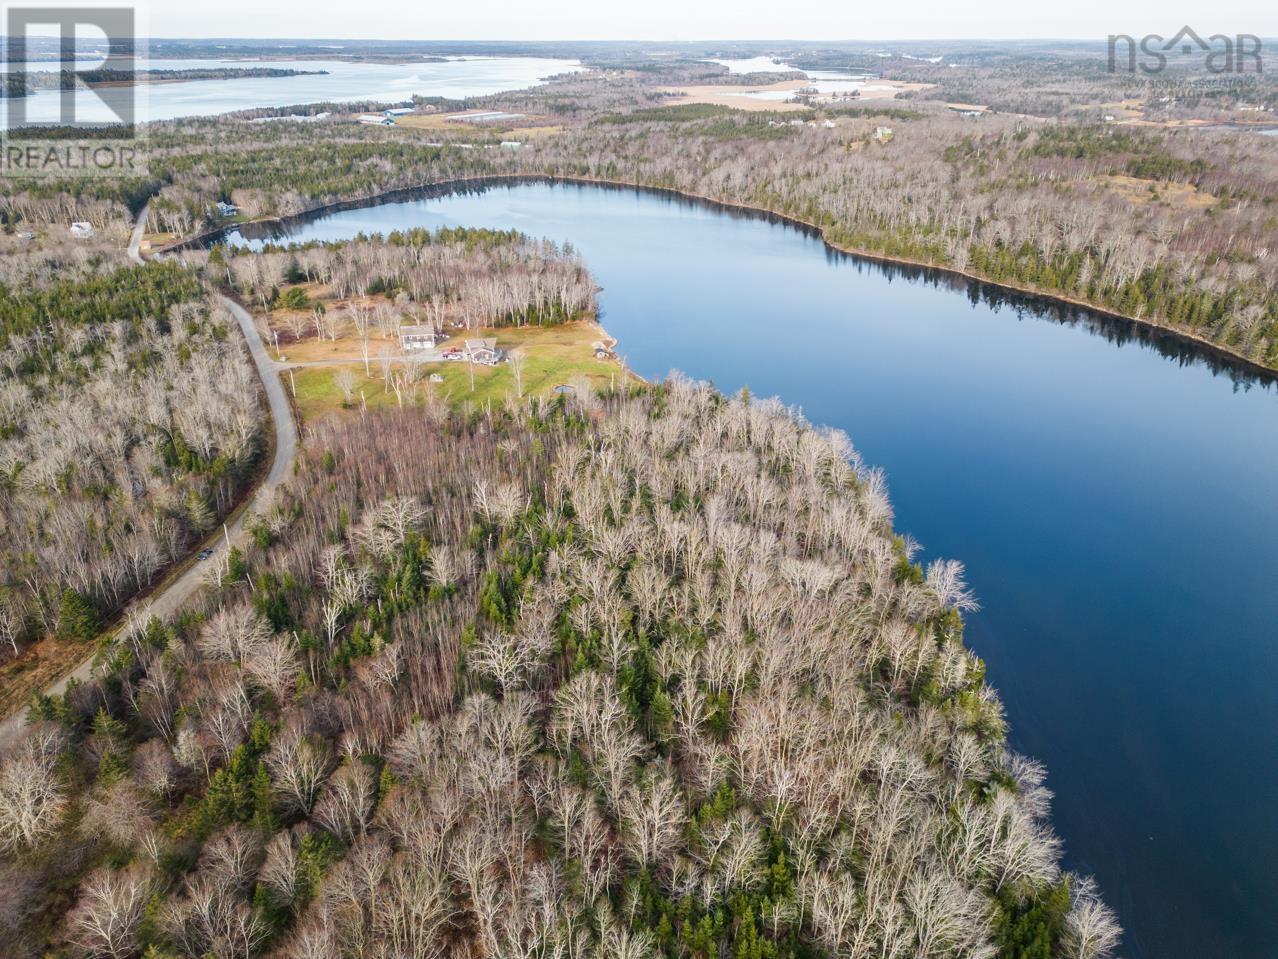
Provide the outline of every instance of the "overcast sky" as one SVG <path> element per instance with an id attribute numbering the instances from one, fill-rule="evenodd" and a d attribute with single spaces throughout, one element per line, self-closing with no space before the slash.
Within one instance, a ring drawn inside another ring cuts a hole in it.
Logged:
<path id="1" fill-rule="evenodd" d="M 1185 23 L 1204 33 L 1278 35 L 1278 5 L 1270 0 L 1229 0 L 1208 4 L 1178 0 L 968 0 L 918 0 L 914 2 L 827 0 L 620 0 L 432 0 L 414 5 L 397 0 L 310 0 L 218 0 L 211 2 L 159 0 L 149 10 L 153 36 L 254 36 L 425 39 L 903 39 L 949 37 L 1038 37 L 1103 38 L 1113 33 L 1170 35 Z"/>
<path id="2" fill-rule="evenodd" d="M 1225 0 L 1208 4 L 1178 0 L 973 0 L 917 0 L 913 2 L 829 0 L 540 0 L 428 0 L 419 4 L 393 0 L 149 0 L 146 11 L 152 37 L 283 37 L 287 38 L 572 40 L 577 39 L 730 40 L 752 39 L 863 40 L 950 38 L 1104 38 L 1112 33 L 1171 35 L 1185 23 L 1202 33 L 1278 35 L 1278 4 L 1270 0 Z M 49 0 L 28 0 L 33 6 Z"/>

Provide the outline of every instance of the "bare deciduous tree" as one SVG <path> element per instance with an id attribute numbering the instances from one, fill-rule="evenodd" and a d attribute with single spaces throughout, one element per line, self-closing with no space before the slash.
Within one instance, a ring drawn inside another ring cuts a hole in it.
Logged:
<path id="1" fill-rule="evenodd" d="M 67 916 L 67 922 L 73 941 L 90 956 L 104 956 L 110 959 L 123 959 L 136 955 L 140 946 L 139 934 L 154 885 L 153 879 L 147 868 L 134 864 L 122 870 L 100 868 L 91 873 L 81 885 L 78 902 Z"/>
<path id="2" fill-rule="evenodd" d="M 280 733 L 272 744 L 266 758 L 277 792 L 286 808 L 308 815 L 332 764 L 329 751 L 325 744 L 292 726 Z"/>

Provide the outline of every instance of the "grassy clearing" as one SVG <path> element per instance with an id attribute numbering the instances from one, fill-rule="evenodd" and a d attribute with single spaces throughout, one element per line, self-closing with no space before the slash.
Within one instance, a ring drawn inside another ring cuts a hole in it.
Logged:
<path id="1" fill-rule="evenodd" d="M 371 363 L 371 376 L 366 375 L 362 361 L 346 365 L 298 368 L 285 376 L 286 385 L 295 385 L 297 409 L 304 422 L 313 422 L 322 417 L 398 405 L 421 404 L 432 398 L 452 406 L 500 404 L 516 393 L 514 366 L 509 361 L 492 368 L 457 362 L 422 363 L 415 382 L 401 389 L 399 397 L 383 377 L 379 363 Z M 601 361 L 594 358 L 592 344 L 606 338 L 600 327 L 590 321 L 549 327 L 505 328 L 483 331 L 482 335 L 496 337 L 501 348 L 521 359 L 523 395 L 550 395 L 556 386 L 587 380 L 597 388 L 629 375 L 616 361 Z M 337 376 L 345 368 L 353 375 L 352 396 L 349 402 Z M 404 362 L 397 360 L 391 369 L 392 377 L 403 372 Z M 430 374 L 440 374 L 443 382 L 431 383 Z"/>
<path id="2" fill-rule="evenodd" d="M 476 139 L 483 139 L 494 134 L 508 135 L 513 139 L 524 139 L 561 133 L 563 126 L 552 123 L 548 118 L 536 115 L 526 115 L 514 122 L 477 124 L 472 122 L 448 119 L 451 114 L 433 114 L 429 115 L 414 115 L 397 118 L 396 127 L 407 128 L 437 133 L 444 132 L 453 133 L 466 132 L 474 134 Z"/>

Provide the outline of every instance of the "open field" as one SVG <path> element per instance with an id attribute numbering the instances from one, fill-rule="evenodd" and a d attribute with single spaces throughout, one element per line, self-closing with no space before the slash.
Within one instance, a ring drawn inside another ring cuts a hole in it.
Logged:
<path id="1" fill-rule="evenodd" d="M 562 127 L 554 123 L 547 117 L 530 115 L 521 117 L 517 120 L 486 123 L 478 123 L 455 119 L 456 113 L 441 114 L 409 115 L 396 118 L 396 126 L 426 131 L 455 133 L 468 131 L 478 133 L 517 132 L 521 138 L 552 135 L 561 131 Z M 482 113 L 487 111 L 464 111 L 469 114 Z"/>
<path id="2" fill-rule="evenodd" d="M 286 387 L 295 388 L 295 405 L 304 422 L 311 423 L 327 416 L 358 411 L 437 401 L 453 406 L 499 404 L 516 393 L 515 373 L 511 361 L 492 368 L 458 361 L 412 363 L 413 376 L 403 376 L 409 364 L 401 354 L 390 363 L 390 378 L 383 377 L 381 362 L 370 363 L 368 376 L 362 360 L 348 352 L 345 358 L 333 358 L 330 365 L 292 368 L 285 376 Z M 555 387 L 585 381 L 598 388 L 632 375 L 616 362 L 594 359 L 593 343 L 608 340 L 607 334 L 595 322 L 578 322 L 548 327 L 499 328 L 474 332 L 469 336 L 496 337 L 499 347 L 522 363 L 521 378 L 524 395 L 551 396 Z M 342 369 L 352 373 L 350 401 L 337 378 Z M 431 373 L 442 376 L 443 382 L 430 382 Z M 393 386 L 397 378 L 401 386 L 398 396 Z"/>
<path id="3" fill-rule="evenodd" d="M 749 111 L 788 111 L 808 109 L 806 105 L 788 102 L 776 95 L 793 94 L 812 86 L 812 80 L 787 80 L 774 83 L 745 86 L 705 85 L 661 88 L 658 92 L 674 98 L 677 103 L 718 105 Z M 930 84 L 884 81 L 874 81 L 861 88 L 859 96 L 854 99 L 820 96 L 812 98 L 819 102 L 828 101 L 843 104 L 875 100 L 894 99 L 901 93 L 929 88 Z M 770 96 L 757 96 L 764 93 Z"/>
<path id="4" fill-rule="evenodd" d="M 677 102 L 691 104 L 707 104 L 730 107 L 750 111 L 789 111 L 805 109 L 802 105 L 783 101 L 751 96 L 757 93 L 794 93 L 810 85 L 807 80 L 789 80 L 775 83 L 741 87 L 713 85 L 662 88 L 659 92 L 677 98 Z"/>

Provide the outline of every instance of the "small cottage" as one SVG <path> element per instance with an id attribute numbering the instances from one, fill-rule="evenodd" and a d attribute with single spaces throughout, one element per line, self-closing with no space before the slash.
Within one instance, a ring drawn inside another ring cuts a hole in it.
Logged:
<path id="1" fill-rule="evenodd" d="M 428 350 L 433 348 L 446 337 L 432 326 L 426 325 L 402 325 L 399 331 L 400 343 L 402 350 L 409 351 Z"/>
<path id="2" fill-rule="evenodd" d="M 466 339 L 465 344 L 465 356 L 470 362 L 484 365 L 495 366 L 501 361 L 503 354 L 497 346 L 497 341 L 493 338 L 485 338 L 481 339 Z"/>

